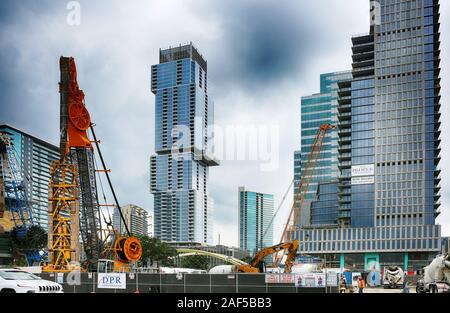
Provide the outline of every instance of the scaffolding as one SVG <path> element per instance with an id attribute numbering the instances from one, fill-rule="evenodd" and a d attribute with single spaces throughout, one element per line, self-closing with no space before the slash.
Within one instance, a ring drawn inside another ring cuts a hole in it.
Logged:
<path id="1" fill-rule="evenodd" d="M 77 165 L 69 164 L 58 160 L 51 163 L 50 168 L 49 199 L 49 246 L 48 265 L 44 266 L 43 271 L 48 272 L 68 272 L 74 270 L 79 266 L 80 254 L 78 242 L 79 234 L 79 190 Z"/>

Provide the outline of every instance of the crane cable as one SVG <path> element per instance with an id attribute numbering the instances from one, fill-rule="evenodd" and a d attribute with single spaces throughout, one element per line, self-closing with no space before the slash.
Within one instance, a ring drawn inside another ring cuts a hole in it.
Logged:
<path id="1" fill-rule="evenodd" d="M 108 206 L 107 208 L 106 206 L 108 215 L 109 221 L 109 222 L 107 221 L 104 213 L 102 209 L 100 207 L 99 210 L 100 212 L 106 225 L 108 226 L 112 224 L 112 220 Z M 101 176 L 98 172 L 97 174 L 98 180 L 100 184 L 101 189 L 104 203 L 106 205 L 107 203 L 106 197 L 104 189 L 102 182 Z M 94 164 L 96 169 L 98 168 L 97 163 L 95 156 L 94 157 Z"/>
<path id="2" fill-rule="evenodd" d="M 294 183 L 295 179 L 295 177 L 291 182 L 282 199 L 275 213 L 272 217 L 270 222 L 263 235 L 262 237 L 263 241 L 273 223 L 283 204 Z"/>
<path id="3" fill-rule="evenodd" d="M 111 192 L 115 201 L 115 203 L 126 230 L 127 233 L 129 237 L 131 237 L 131 233 L 126 222 L 126 220 L 124 216 L 120 206 L 116 195 L 109 175 L 106 166 L 105 162 L 98 143 L 94 129 L 94 124 L 90 124 L 90 129 L 94 139 L 94 142 L 96 146 L 98 153 L 99 157 L 106 175 Z"/>

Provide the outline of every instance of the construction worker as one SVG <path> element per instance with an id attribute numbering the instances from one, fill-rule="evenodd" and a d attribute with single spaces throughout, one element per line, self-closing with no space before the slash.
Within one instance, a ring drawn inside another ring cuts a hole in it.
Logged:
<path id="1" fill-rule="evenodd" d="M 359 293 L 363 293 L 363 291 L 365 287 L 365 282 L 363 278 L 361 277 L 359 277 L 358 283 Z"/>
<path id="2" fill-rule="evenodd" d="M 340 286 L 340 293 L 345 293 L 347 288 L 347 284 L 346 279 L 344 274 L 342 277 L 342 278 Z"/>

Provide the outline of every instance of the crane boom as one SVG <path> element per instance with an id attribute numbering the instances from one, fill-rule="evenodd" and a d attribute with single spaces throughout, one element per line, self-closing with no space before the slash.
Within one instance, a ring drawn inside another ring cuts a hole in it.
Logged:
<path id="1" fill-rule="evenodd" d="M 337 127 L 335 125 L 327 124 L 322 124 L 319 128 L 309 155 L 308 160 L 303 173 L 292 205 L 290 211 L 287 222 L 285 225 L 281 236 L 280 243 L 292 241 L 295 235 L 295 231 L 298 226 L 300 215 L 306 196 L 308 190 L 318 162 L 322 148 L 324 139 L 328 131 Z M 277 267 L 283 257 L 277 254 L 274 261 L 274 265 Z"/>

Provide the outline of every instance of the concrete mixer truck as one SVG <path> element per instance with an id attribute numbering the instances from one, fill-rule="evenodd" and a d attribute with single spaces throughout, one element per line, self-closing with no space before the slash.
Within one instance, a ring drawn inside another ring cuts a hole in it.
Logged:
<path id="1" fill-rule="evenodd" d="M 423 276 L 417 283 L 416 289 L 417 293 L 450 293 L 450 254 L 437 256 L 429 265 L 424 268 L 423 272 Z"/>
<path id="2" fill-rule="evenodd" d="M 402 269 L 398 266 L 388 266 L 384 268 L 383 279 L 383 288 L 387 289 L 387 288 L 391 289 L 399 288 L 403 288 L 405 283 L 405 275 Z"/>

